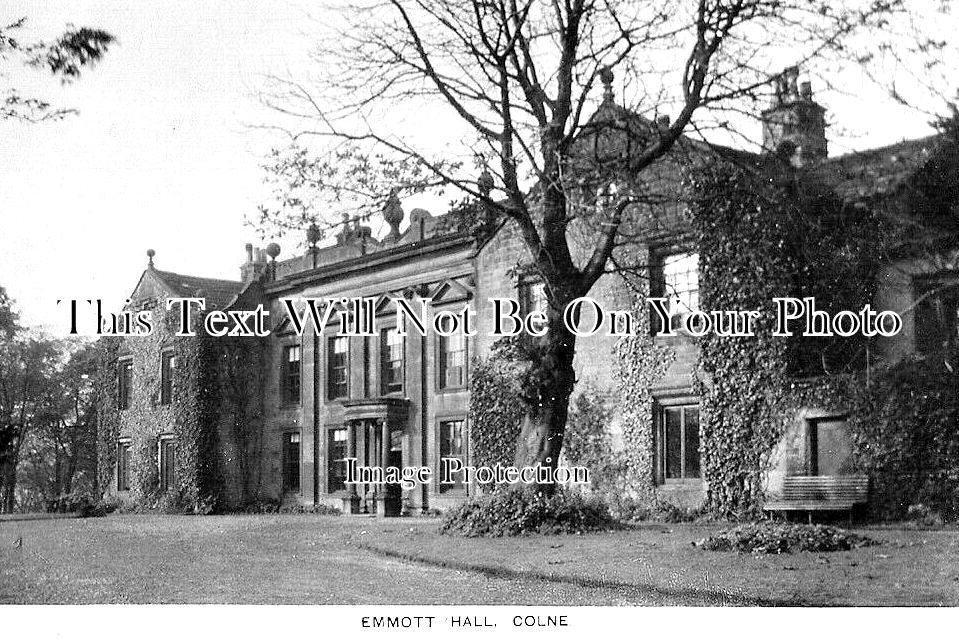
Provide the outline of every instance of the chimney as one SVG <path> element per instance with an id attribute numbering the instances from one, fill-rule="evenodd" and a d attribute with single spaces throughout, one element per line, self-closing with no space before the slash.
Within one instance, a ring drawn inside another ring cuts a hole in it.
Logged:
<path id="1" fill-rule="evenodd" d="M 262 250 L 258 248 L 254 248 L 252 244 L 247 243 L 245 247 L 246 253 L 246 261 L 241 267 L 241 281 L 248 282 L 257 278 L 265 272 L 267 265 L 265 255 Z"/>
<path id="2" fill-rule="evenodd" d="M 794 166 L 799 167 L 827 158 L 827 142 L 825 134 L 825 108 L 813 100 L 812 87 L 809 81 L 798 82 L 799 68 L 794 66 L 785 69 L 774 81 L 774 94 L 769 108 L 762 112 L 763 134 L 763 149 L 765 153 L 779 156 Z"/>

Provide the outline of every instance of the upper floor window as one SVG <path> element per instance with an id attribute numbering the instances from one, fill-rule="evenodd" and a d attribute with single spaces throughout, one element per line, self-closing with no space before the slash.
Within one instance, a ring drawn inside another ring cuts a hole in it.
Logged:
<path id="1" fill-rule="evenodd" d="M 168 351 L 161 354 L 161 404 L 170 404 L 173 400 L 173 386 L 175 367 L 175 357 L 173 352 Z"/>
<path id="2" fill-rule="evenodd" d="M 284 492 L 289 492 L 298 493 L 300 489 L 300 432 L 291 432 L 284 434 L 283 438 L 282 469 L 283 467 L 282 480 L 282 487 Z"/>
<path id="3" fill-rule="evenodd" d="M 655 434 L 655 469 L 657 482 L 661 483 L 671 480 L 696 479 L 700 477 L 699 426 L 699 405 L 686 405 L 660 407 Z"/>
<path id="4" fill-rule="evenodd" d="M 655 296 L 667 298 L 669 303 L 668 308 L 673 329 L 679 328 L 682 317 L 693 311 L 699 310 L 699 253 L 684 252 L 666 255 L 660 261 L 657 277 L 652 284 L 652 292 Z M 655 333 L 665 329 L 659 326 L 658 315 L 653 312 L 652 317 L 653 321 L 652 328 Z"/>
<path id="5" fill-rule="evenodd" d="M 460 332 L 449 336 L 438 335 L 438 366 L 439 388 L 443 389 L 450 388 L 459 388 L 467 386 L 468 354 L 468 347 L 467 336 Z"/>
<path id="6" fill-rule="evenodd" d="M 916 347 L 919 352 L 926 354 L 942 354 L 959 347 L 959 274 L 953 273 L 930 277 L 917 279 L 915 283 L 915 296 L 918 301 L 915 314 L 915 329 Z"/>
<path id="7" fill-rule="evenodd" d="M 381 333 L 381 343 L 380 347 L 382 380 L 382 392 L 384 394 L 403 392 L 404 376 L 404 337 L 400 335 L 397 327 L 385 329 Z"/>
<path id="8" fill-rule="evenodd" d="M 348 357 L 349 353 L 349 339 L 346 335 L 329 338 L 327 375 L 328 381 L 328 399 L 335 399 L 348 397 L 349 383 Z"/>
<path id="9" fill-rule="evenodd" d="M 297 345 L 286 346 L 283 350 L 281 374 L 282 380 L 282 398 L 284 402 L 293 404 L 299 403 L 301 394 L 301 347 Z"/>
<path id="10" fill-rule="evenodd" d="M 131 359 L 121 360 L 118 364 L 118 409 L 123 410 L 130 408 L 132 396 L 132 376 L 133 364 Z"/>

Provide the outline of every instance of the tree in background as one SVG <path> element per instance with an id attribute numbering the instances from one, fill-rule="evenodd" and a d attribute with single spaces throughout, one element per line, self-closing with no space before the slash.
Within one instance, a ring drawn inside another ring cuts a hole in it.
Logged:
<path id="1" fill-rule="evenodd" d="M 18 37 L 26 25 L 27 19 L 21 18 L 0 28 L 0 82 L 7 84 L 11 66 L 45 69 L 65 83 L 71 82 L 80 77 L 82 70 L 100 61 L 115 40 L 114 36 L 102 30 L 86 27 L 69 27 L 57 38 L 50 42 L 23 42 Z M 15 86 L 0 87 L 0 119 L 14 118 L 34 122 L 61 118 L 75 112 L 71 109 L 59 108 L 39 98 L 21 95 Z"/>
<path id="2" fill-rule="evenodd" d="M 322 210 L 347 211 L 364 218 L 382 210 L 392 196 L 446 188 L 472 201 L 484 222 L 507 220 L 515 226 L 530 255 L 526 268 L 544 282 L 548 304 L 548 332 L 529 353 L 531 365 L 524 385 L 526 412 L 517 446 L 516 463 L 554 466 L 562 449 L 574 379 L 575 336 L 562 323 L 562 312 L 573 299 L 588 294 L 601 275 L 639 267 L 625 248 L 648 231 L 634 221 L 657 218 L 664 202 L 653 186 L 666 158 L 683 138 L 721 133 L 732 141 L 748 138 L 742 114 L 757 114 L 768 102 L 777 71 L 787 64 L 823 69 L 868 64 L 911 23 L 904 2 L 830 2 L 826 0 L 720 0 L 635 2 L 631 0 L 393 0 L 347 5 L 320 40 L 315 77 L 276 79 L 264 96 L 295 143 L 290 150 L 275 153 L 269 171 L 278 189 L 278 205 L 262 207 L 259 227 L 302 228 Z M 397 117 L 439 104 L 446 106 L 467 133 L 451 132 L 443 148 L 428 148 L 414 129 L 396 130 Z M 913 33 L 916 54 L 932 59 L 942 44 Z M 615 98 L 613 82 L 627 91 Z M 321 146 L 315 151 L 304 145 L 311 139 Z"/>

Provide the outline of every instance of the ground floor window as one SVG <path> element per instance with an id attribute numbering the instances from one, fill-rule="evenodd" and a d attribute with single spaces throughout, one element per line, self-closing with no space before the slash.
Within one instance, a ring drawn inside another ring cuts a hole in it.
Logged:
<path id="1" fill-rule="evenodd" d="M 161 436 L 159 443 L 159 487 L 161 491 L 168 491 L 175 486 L 175 440 L 173 436 Z"/>
<path id="2" fill-rule="evenodd" d="M 282 463 L 283 473 L 282 484 L 284 492 L 300 492 L 300 432 L 293 432 L 284 434 L 283 439 L 283 458 Z"/>
<path id="3" fill-rule="evenodd" d="M 700 478 L 699 425 L 699 406 L 692 405 L 660 406 L 657 415 L 655 435 L 655 467 L 656 481 L 661 484 L 667 481 Z"/>
<path id="4" fill-rule="evenodd" d="M 347 441 L 348 431 L 345 427 L 328 430 L 327 455 L 327 469 L 328 473 L 327 484 L 328 494 L 344 490 L 346 486 L 346 465 L 344 461 L 348 456 L 348 448 Z"/>
<path id="5" fill-rule="evenodd" d="M 117 491 L 128 491 L 130 487 L 129 476 L 131 444 L 130 440 L 120 440 L 117 446 Z"/>
<path id="6" fill-rule="evenodd" d="M 466 467 L 466 447 L 465 420 L 448 420 L 440 422 L 439 445 L 441 465 L 440 472 L 442 474 L 442 459 L 459 459 L 462 465 Z M 440 483 L 440 493 L 465 490 L 461 481 L 461 477 L 458 473 L 454 478 L 456 483 Z"/>
<path id="7" fill-rule="evenodd" d="M 809 474 L 827 476 L 851 475 L 854 471 L 851 436 L 849 432 L 846 419 L 842 417 L 829 417 L 811 420 L 809 424 L 809 447 L 810 451 L 809 462 Z"/>

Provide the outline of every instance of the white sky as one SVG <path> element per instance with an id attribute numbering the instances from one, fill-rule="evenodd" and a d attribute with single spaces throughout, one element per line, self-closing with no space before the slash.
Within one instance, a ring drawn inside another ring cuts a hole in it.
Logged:
<path id="1" fill-rule="evenodd" d="M 303 33 L 307 9 L 318 4 L 307 0 L 243 0 L 191 2 L 176 0 L 36 2 L 2 0 L 0 20 L 6 24 L 23 15 L 30 17 L 30 37 L 54 38 L 68 23 L 105 28 L 120 39 L 105 60 L 78 82 L 64 88 L 32 70 L 14 71 L 10 79 L 26 96 L 34 89 L 61 106 L 78 108 L 80 114 L 59 122 L 32 124 L 0 120 L 0 282 L 16 300 L 25 324 L 44 324 L 57 334 L 68 329 L 66 312 L 55 307 L 56 298 L 99 298 L 120 303 L 130 293 L 146 263 L 145 250 L 155 248 L 157 268 L 204 276 L 237 279 L 246 241 L 263 245 L 243 222 L 267 196 L 260 164 L 271 143 L 285 144 L 247 126 L 270 118 L 254 96 L 264 74 L 306 69 L 310 41 Z M 862 90 L 859 98 L 816 93 L 834 120 L 849 128 L 848 135 L 830 140 L 832 154 L 929 134 L 928 116 L 890 105 L 879 93 Z M 299 238 L 284 241 L 281 257 L 289 256 Z"/>

